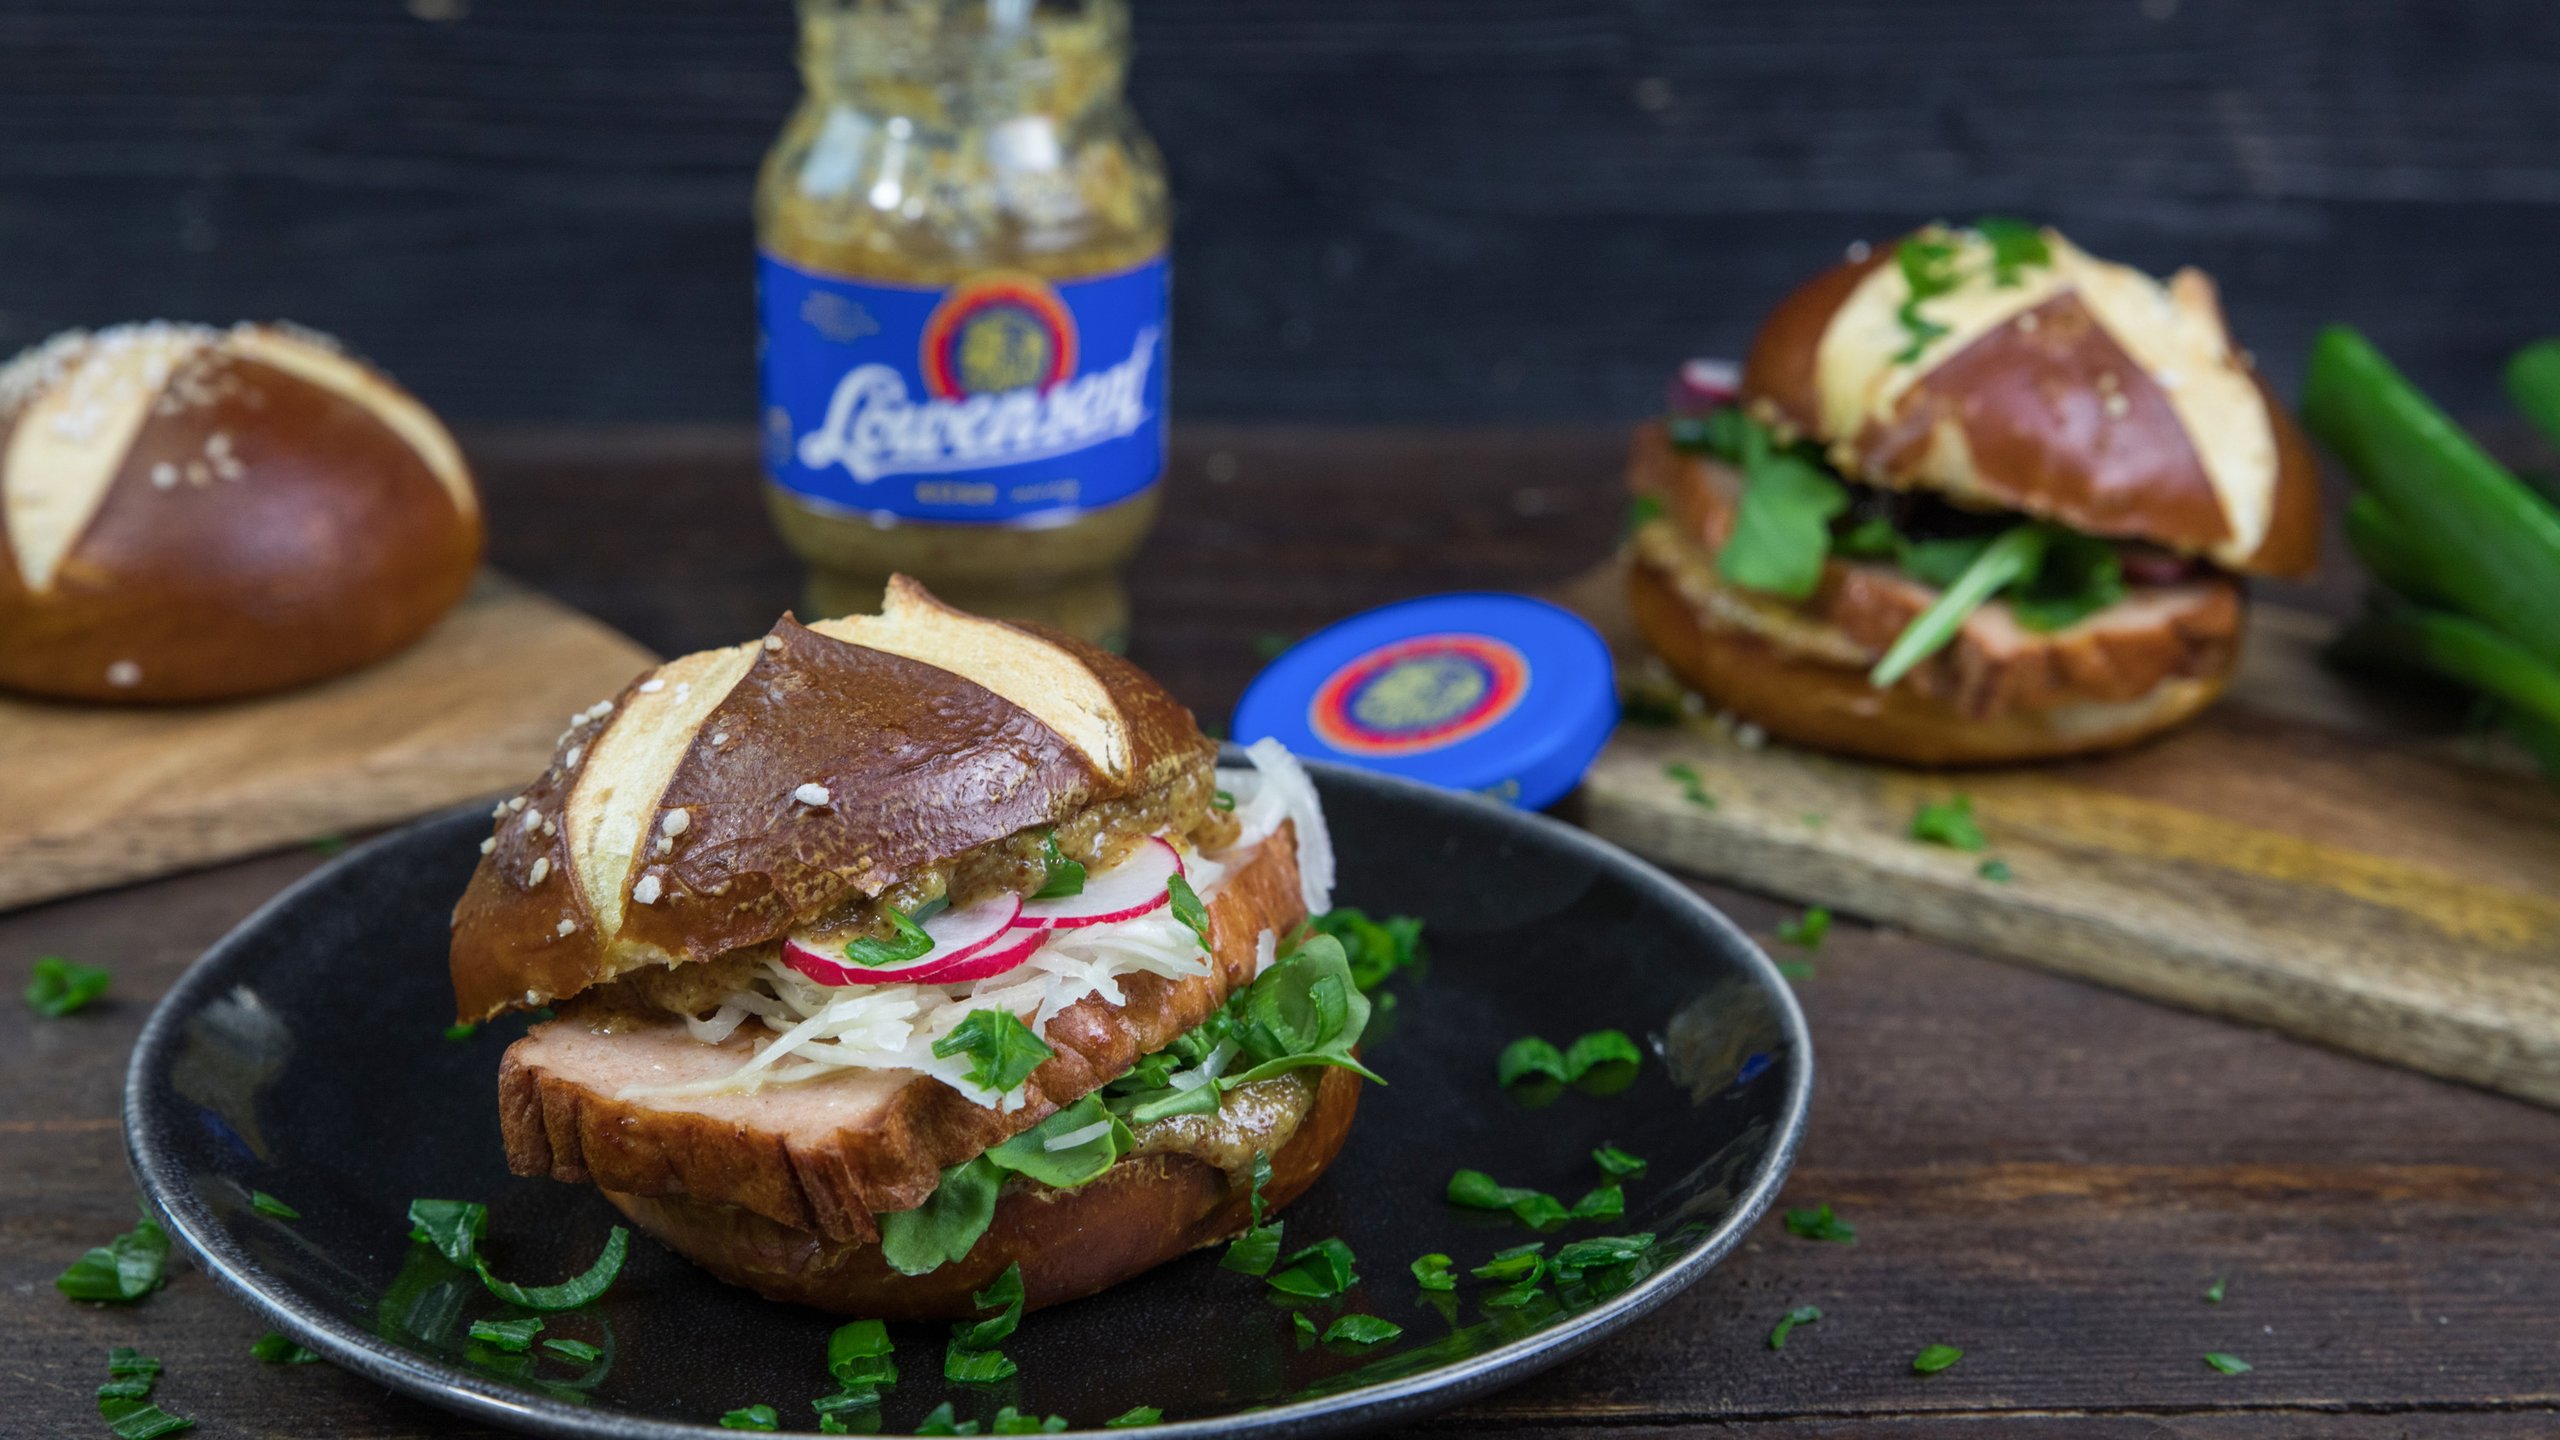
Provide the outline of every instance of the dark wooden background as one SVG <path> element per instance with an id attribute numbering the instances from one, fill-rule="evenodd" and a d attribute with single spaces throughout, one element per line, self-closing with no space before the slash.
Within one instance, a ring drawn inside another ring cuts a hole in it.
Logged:
<path id="1" fill-rule="evenodd" d="M 2052 218 L 2094 249 L 2158 269 L 2193 260 L 2223 278 L 2239 330 L 2288 391 L 2317 324 L 2351 318 L 2466 415 L 2497 409 L 2495 366 L 2517 342 L 2560 326 L 2560 5 L 2520 0 L 1138 0 L 1137 105 L 1168 151 L 1180 206 L 1176 397 L 1186 416 L 1347 421 L 1615 420 L 1646 410 L 1676 357 L 1735 350 L 1774 295 L 1854 237 L 1993 210 Z M 753 167 L 797 91 L 786 0 L 3 0 L 0 13 L 0 348 L 67 326 L 137 316 L 287 316 L 342 333 L 458 419 L 744 420 L 752 414 L 748 199 Z"/>

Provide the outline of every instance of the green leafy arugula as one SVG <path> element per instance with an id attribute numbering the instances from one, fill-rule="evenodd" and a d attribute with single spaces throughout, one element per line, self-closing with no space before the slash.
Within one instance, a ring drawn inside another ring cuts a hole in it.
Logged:
<path id="1" fill-rule="evenodd" d="M 996 1165 L 1058 1189 L 1073 1189 L 1101 1176 L 1136 1144 L 1126 1122 L 1109 1110 L 1100 1093 L 1089 1094 L 1057 1111 L 1036 1126 L 992 1148 L 988 1153 Z M 1097 1132 L 1065 1148 L 1051 1148 L 1055 1142 L 1081 1132 Z"/>
<path id="2" fill-rule="evenodd" d="M 107 1245 L 90 1249 L 55 1279 L 58 1291 L 70 1299 L 126 1304 L 140 1300 L 164 1284 L 169 1242 L 165 1231 L 146 1214 L 133 1229 L 112 1239 Z"/>
<path id="3" fill-rule="evenodd" d="M 2043 633 L 2064 629 L 2122 599 L 2126 592 L 2118 556 L 2109 543 L 2042 522 L 2025 522 L 1992 537 L 1922 542 L 1905 546 L 1901 565 L 1916 578 L 1939 588 L 1938 596 L 1905 626 L 1870 673 L 1871 685 L 1889 687 L 1954 639 L 1973 614 L 1995 598 L 2005 598 L 2018 624 Z"/>
<path id="4" fill-rule="evenodd" d="M 984 1155 L 944 1169 L 936 1189 L 917 1208 L 880 1215 L 882 1258 L 902 1275 L 923 1275 L 966 1255 L 990 1225 L 1004 1173 L 990 1156 Z"/>
<path id="5" fill-rule="evenodd" d="M 1054 1054 L 1053 1049 L 1015 1015 L 1006 1010 L 989 1008 L 970 1011 L 951 1031 L 933 1043 L 932 1052 L 938 1059 L 966 1055 L 971 1063 L 966 1076 L 973 1083 L 999 1095 L 1010 1093 Z"/>
<path id="6" fill-rule="evenodd" d="M 1244 991 L 1233 1037 L 1252 1064 L 1218 1083 L 1229 1090 L 1299 1068 L 1326 1066 L 1344 1068 L 1383 1085 L 1384 1081 L 1351 1054 L 1371 1015 L 1371 1002 L 1355 982 L 1342 943 L 1329 934 L 1310 934 L 1293 954 L 1273 964 Z"/>
<path id="7" fill-rule="evenodd" d="M 1210 928 L 1210 917 L 1203 902 L 1184 876 L 1178 873 L 1168 877 L 1167 885 L 1170 911 L 1173 917 L 1193 933 L 1204 952 L 1215 953 L 1215 947 Z"/>
<path id="8" fill-rule="evenodd" d="M 76 963 L 57 956 L 43 956 L 34 961 L 24 995 L 27 1003 L 40 1014 L 50 1018 L 64 1018 L 86 1007 L 105 993 L 113 978 L 107 968 Z"/>
<path id="9" fill-rule="evenodd" d="M 1830 548 L 1830 521 L 1849 507 L 1849 491 L 1820 463 L 1819 452 L 1808 446 L 1778 447 L 1768 429 L 1736 408 L 1706 417 L 1711 425 L 1709 445 L 1740 470 L 1744 486 L 1731 534 L 1715 557 L 1718 574 L 1735 585 L 1793 600 L 1810 598 L 1817 586 Z"/>

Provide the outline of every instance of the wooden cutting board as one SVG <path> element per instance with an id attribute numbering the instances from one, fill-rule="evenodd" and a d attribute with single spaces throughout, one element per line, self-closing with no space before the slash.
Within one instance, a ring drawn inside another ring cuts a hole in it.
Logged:
<path id="1" fill-rule="evenodd" d="M 0 697 L 0 909 L 117 884 L 412 817 L 470 798 L 515 789 L 546 764 L 571 713 L 614 694 L 655 657 L 608 627 L 511 582 L 485 574 L 455 613 L 412 649 L 355 675 L 278 696 L 218 705 L 152 708 L 57 704 Z"/>
<path id="2" fill-rule="evenodd" d="M 1933 773 L 1815 755 L 1772 742 L 1752 747 L 1706 716 L 1663 728 L 1621 725 L 1581 792 L 1588 826 L 1620 844 L 1667 864 L 1859 915 L 2182 1005 L 2280 1028 L 2328 1044 L 2560 1107 L 2560 796 L 2513 756 L 2420 720 L 2421 707 L 2338 680 L 2316 660 L 2331 625 L 2301 612 L 2258 608 L 2241 673 L 2225 700 L 2196 724 L 2125 754 L 2033 768 Z M 1991 847 L 1971 855 L 1909 838 L 1916 808 L 1965 793 Z M 1633 641 L 1614 567 L 1563 596 L 1612 636 L 1624 666 L 1649 664 Z M 1693 766 L 1713 806 L 1693 802 L 1666 766 Z M 1993 856 L 2014 876 L 2004 884 L 1979 873 Z"/>

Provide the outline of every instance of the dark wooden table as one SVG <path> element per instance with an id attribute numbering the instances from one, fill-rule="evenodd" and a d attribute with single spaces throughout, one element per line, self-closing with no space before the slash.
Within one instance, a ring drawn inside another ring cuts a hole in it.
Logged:
<path id="1" fill-rule="evenodd" d="M 2560 1423 L 2560 1116 L 1891 933 L 1844 922 L 1799 985 L 1815 1030 L 1821 1080 L 1810 1137 L 1785 1203 L 1831 1203 L 1859 1232 L 1855 1245 L 1805 1242 L 1771 1220 L 1723 1267 L 1629 1334 L 1514 1390 L 1416 1428 L 1439 1433 L 1853 1436 L 2547 1437 Z M 115 968 L 112 1000 L 76 1019 L 42 1023 L 14 1002 L 0 1009 L 0 1435 L 103 1435 L 90 1398 L 110 1345 L 137 1344 L 169 1365 L 160 1396 L 208 1436 L 475 1436 L 487 1433 L 325 1366 L 272 1369 L 246 1357 L 260 1326 L 192 1269 L 130 1310 L 66 1303 L 50 1281 L 81 1250 L 131 1223 L 133 1195 L 115 1118 L 126 1051 L 148 1009 L 203 946 L 318 859 L 298 852 L 0 916 L 0 975 L 51 952 Z M 1185 427 L 1166 526 L 1137 570 L 1138 657 L 1207 717 L 1222 717 L 1261 660 L 1256 644 L 1398 596 L 1473 585 L 1528 589 L 1562 580 L 1606 552 L 1617 527 L 1616 436 L 1584 432 L 1222 431 Z M 796 574 L 761 520 L 747 439 L 727 433 L 614 431 L 473 436 L 491 500 L 497 563 L 671 653 L 759 632 L 792 597 Z M 1770 902 L 1708 883 L 1701 890 L 1764 935 L 1782 912 Z M 1962 1364 L 1930 1379 L 1910 1373 L 1913 1352 L 1940 1341 L 1966 1350 Z M 1776 1354 L 1764 1339 L 1781 1313 L 1811 1303 L 1825 1313 Z M 2257 1368 L 2227 1377 L 2204 1365 L 2207 1350 L 2239 1355 Z"/>

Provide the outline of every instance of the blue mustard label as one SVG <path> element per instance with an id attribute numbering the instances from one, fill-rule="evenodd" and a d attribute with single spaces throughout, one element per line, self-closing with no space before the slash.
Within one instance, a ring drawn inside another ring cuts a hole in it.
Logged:
<path id="1" fill-rule="evenodd" d="M 1531 667 L 1518 649 L 1489 635 L 1445 633 L 1408 638 L 1373 648 L 1334 670 L 1320 685 L 1309 707 L 1308 724 L 1318 738 L 1341 753 L 1362 756 L 1416 755 L 1442 749 L 1484 733 L 1512 712 L 1527 692 Z"/>
<path id="2" fill-rule="evenodd" d="M 1162 257 L 1118 274 L 1060 283 L 1012 271 L 984 273 L 947 288 L 903 287 L 827 277 L 760 254 L 761 377 L 766 471 L 787 490 L 848 510 L 936 522 L 1050 523 L 1127 498 L 1154 484 L 1163 471 L 1168 268 Z"/>

